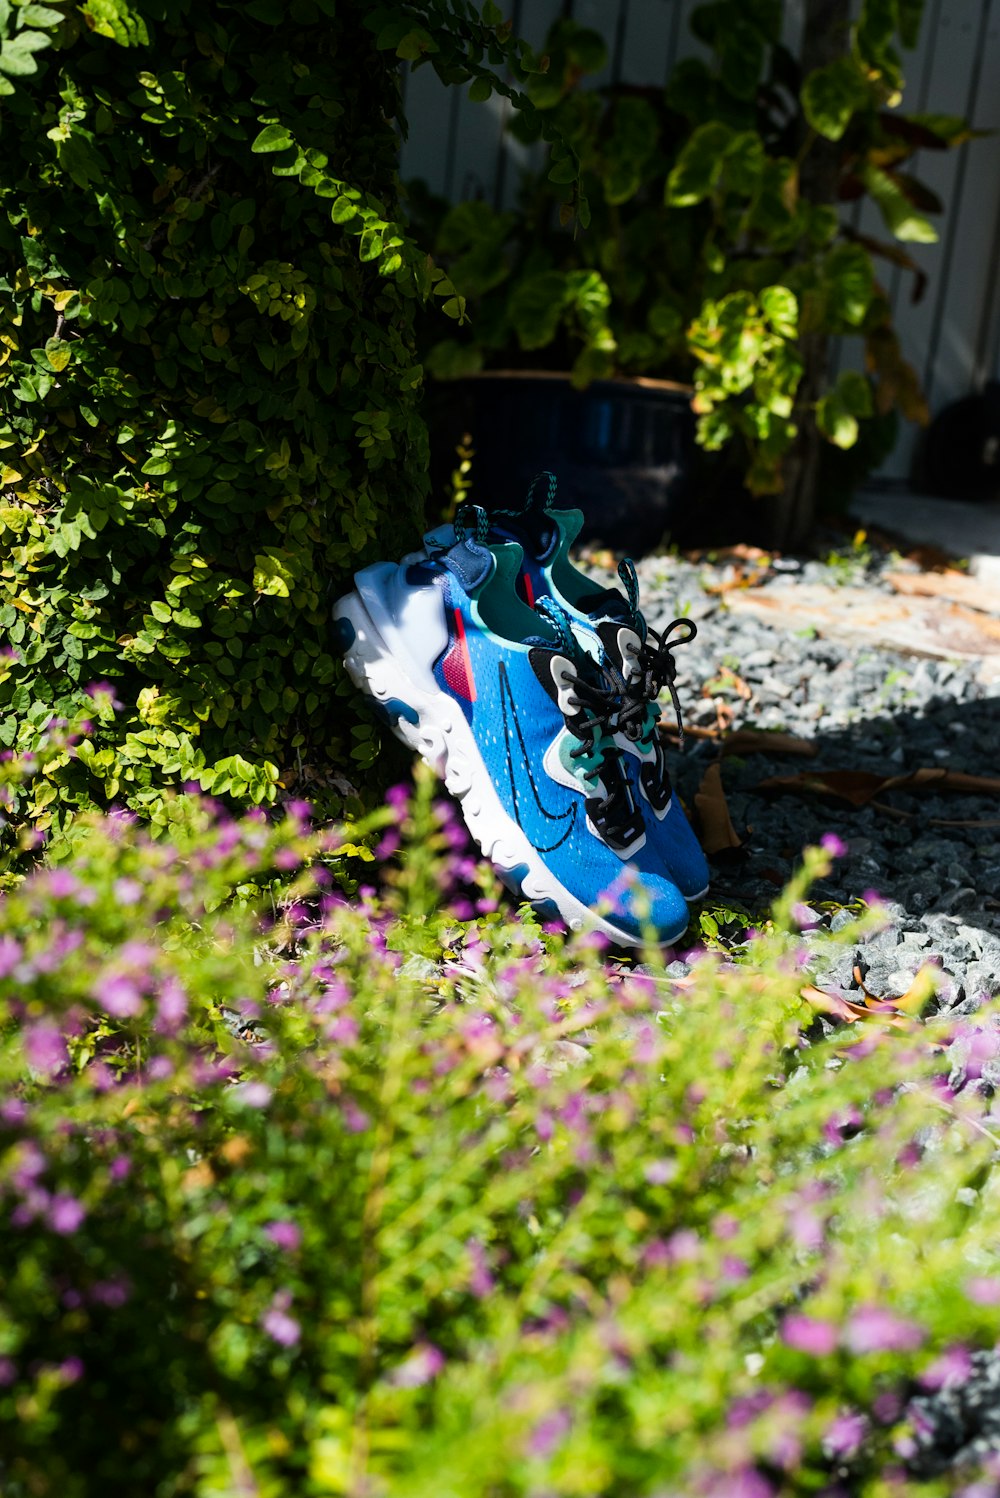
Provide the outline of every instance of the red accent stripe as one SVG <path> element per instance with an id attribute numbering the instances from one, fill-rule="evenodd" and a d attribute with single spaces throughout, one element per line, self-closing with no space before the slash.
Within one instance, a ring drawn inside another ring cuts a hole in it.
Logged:
<path id="1" fill-rule="evenodd" d="M 527 601 L 530 607 L 534 608 L 535 604 L 535 599 L 531 579 L 529 572 L 525 570 L 522 575 Z"/>
<path id="2" fill-rule="evenodd" d="M 460 609 L 454 609 L 458 644 L 462 658 L 468 686 L 468 700 L 473 703 L 477 700 L 477 692 L 463 618 Z"/>

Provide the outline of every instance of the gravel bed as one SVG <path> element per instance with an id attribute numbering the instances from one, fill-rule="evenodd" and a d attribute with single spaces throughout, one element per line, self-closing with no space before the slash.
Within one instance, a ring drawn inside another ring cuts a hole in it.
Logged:
<path id="1" fill-rule="evenodd" d="M 684 615 L 698 622 L 698 638 L 677 652 L 678 687 L 686 724 L 710 728 L 730 709 L 733 727 L 771 728 L 812 741 L 817 751 L 812 759 L 757 752 L 721 758 L 722 780 L 734 826 L 745 842 L 742 850 L 716 858 L 707 910 L 729 907 L 738 916 L 720 934 L 739 946 L 744 920 L 764 916 L 806 847 L 835 832 L 847 850 L 809 897 L 815 928 L 802 938 L 815 952 L 809 976 L 827 991 L 861 1001 L 859 974 L 868 993 L 885 997 L 904 994 L 917 970 L 931 958 L 940 967 L 939 1008 L 969 1014 L 1000 991 L 1000 797 L 890 790 L 879 795 L 879 807 L 758 789 L 767 777 L 826 771 L 865 771 L 887 777 L 934 766 L 995 778 L 1000 772 L 1000 683 L 982 683 L 974 662 L 918 658 L 867 646 L 857 649 L 806 630 L 777 631 L 773 624 L 729 608 L 725 591 L 739 563 L 648 558 L 638 564 L 643 610 L 654 629 Z M 913 1400 L 909 1408 L 919 1435 L 906 1466 L 917 1477 L 958 1469 L 1000 1449 L 1000 1353 L 975 1353 L 969 1375 Z M 918 569 L 895 555 L 875 552 L 861 560 L 843 552 L 824 561 L 781 557 L 758 585 L 769 590 L 793 589 L 798 583 L 849 584 L 892 593 L 886 573 Z M 684 753 L 671 756 L 671 775 L 689 808 L 706 770 L 720 756 L 717 742 L 689 738 Z M 874 890 L 886 904 L 887 924 L 857 945 L 836 938 L 854 919 L 847 905 Z M 987 1062 L 979 1087 L 1000 1085 L 1000 1066 Z M 748 700 L 725 673 L 727 666 L 751 692 Z M 688 965 L 679 960 L 670 971 L 682 974 Z"/>
<path id="2" fill-rule="evenodd" d="M 872 994 L 900 995 L 919 966 L 933 956 L 942 965 L 941 1006 L 966 1012 L 1000 990 L 1000 796 L 890 790 L 878 796 L 879 805 L 855 808 L 843 801 L 758 788 L 766 778 L 829 771 L 863 771 L 887 777 L 938 767 L 984 776 L 1000 775 L 1000 684 L 980 681 L 974 662 L 918 658 L 867 646 L 862 650 L 802 630 L 780 632 L 770 623 L 728 608 L 726 592 L 713 591 L 733 580 L 734 563 L 650 557 L 638 564 L 643 609 L 654 629 L 682 615 L 697 621 L 697 639 L 676 651 L 679 693 L 687 726 L 715 727 L 719 710 L 731 711 L 733 726 L 779 730 L 813 742 L 814 758 L 756 752 L 721 758 L 722 780 L 734 826 L 746 842 L 740 852 L 715 858 L 708 909 L 725 906 L 756 919 L 766 911 L 797 863 L 802 848 L 834 832 L 848 850 L 810 896 L 817 922 L 816 979 L 858 999 L 856 966 Z M 835 554 L 828 562 L 781 557 L 758 586 L 774 592 L 804 583 L 847 583 L 893 592 L 884 577 L 909 565 L 893 554 L 873 553 L 866 565 Z M 858 948 L 829 939 L 851 919 L 840 907 L 874 890 L 887 902 L 888 924 Z M 688 737 L 684 751 L 671 756 L 671 775 L 689 808 L 707 768 L 720 757 L 716 741 Z M 726 674 L 728 667 L 753 694 L 746 700 Z"/>

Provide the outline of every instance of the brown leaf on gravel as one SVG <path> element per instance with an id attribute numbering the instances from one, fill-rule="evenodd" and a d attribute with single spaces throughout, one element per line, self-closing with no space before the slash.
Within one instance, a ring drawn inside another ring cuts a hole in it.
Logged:
<path id="1" fill-rule="evenodd" d="M 755 752 L 785 754 L 803 757 L 814 757 L 818 751 L 815 741 L 787 733 L 775 732 L 744 727 L 726 736 L 722 742 L 722 754 L 739 754 Z"/>
<path id="2" fill-rule="evenodd" d="M 742 842 L 732 823 L 721 779 L 720 767 L 717 762 L 707 769 L 695 797 L 695 803 L 700 819 L 702 848 L 709 854 L 742 847 Z"/>
<path id="3" fill-rule="evenodd" d="M 887 580 L 897 592 L 907 596 L 937 597 L 986 614 L 1000 615 L 1000 597 L 995 589 L 960 571 L 950 569 L 942 572 L 928 572 L 916 574 L 888 574 Z"/>
<path id="4" fill-rule="evenodd" d="M 728 733 L 722 733 L 715 727 L 690 726 L 684 728 L 684 736 L 696 739 L 707 739 L 719 742 L 722 754 L 742 754 L 758 752 L 793 755 L 800 757 L 814 757 L 818 751 L 815 741 L 787 733 L 744 727 Z M 676 741 L 679 737 L 675 722 L 664 717 L 661 721 L 661 730 L 670 738 Z"/>
<path id="5" fill-rule="evenodd" d="M 721 666 L 717 675 L 704 683 L 701 690 L 701 696 L 708 698 L 713 697 L 722 692 L 732 692 L 745 701 L 749 701 L 753 695 L 750 686 L 734 671 L 730 667 Z"/>
<path id="6" fill-rule="evenodd" d="M 845 1000 L 839 995 L 831 994 L 813 985 L 806 985 L 800 991 L 800 996 L 814 1008 L 821 1012 L 849 1023 L 858 1020 L 874 1021 L 900 1028 L 909 1028 L 913 1022 L 905 1015 L 897 1012 L 893 1002 L 879 1002 L 872 1006 Z"/>
<path id="7" fill-rule="evenodd" d="M 936 985 L 936 971 L 932 965 L 925 964 L 914 974 L 912 983 L 903 995 L 891 997 L 878 996 L 869 989 L 863 980 L 859 966 L 855 965 L 853 969 L 854 978 L 869 1004 L 879 1008 L 888 1008 L 912 1015 L 917 1015 L 935 991 Z"/>
<path id="8" fill-rule="evenodd" d="M 906 774 L 885 777 L 866 771 L 845 771 L 805 772 L 797 775 L 769 777 L 758 783 L 756 790 L 824 795 L 846 801 L 856 807 L 864 806 L 891 789 L 919 790 L 924 789 L 946 790 L 967 794 L 1000 794 L 1000 778 L 979 776 L 929 766 Z"/>

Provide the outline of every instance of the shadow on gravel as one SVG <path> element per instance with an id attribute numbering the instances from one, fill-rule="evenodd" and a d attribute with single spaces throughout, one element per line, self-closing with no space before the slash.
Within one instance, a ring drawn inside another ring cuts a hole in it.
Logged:
<path id="1" fill-rule="evenodd" d="M 892 911 L 893 922 L 921 926 L 926 934 L 939 925 L 942 945 L 956 946 L 960 927 L 971 933 L 961 939 L 965 964 L 987 961 L 991 973 L 972 973 L 973 981 L 1000 990 L 1000 794 L 965 794 L 951 791 L 890 789 L 878 795 L 875 803 L 857 809 L 844 800 L 803 792 L 758 790 L 762 780 L 831 771 L 865 771 L 889 778 L 929 767 L 1000 779 L 1000 696 L 959 703 L 943 695 L 914 711 L 884 712 L 874 700 L 871 714 L 841 730 L 816 734 L 814 758 L 759 753 L 722 756 L 722 779 L 734 825 L 746 841 L 743 850 L 715 858 L 708 909 L 724 905 L 756 916 L 764 912 L 790 876 L 804 847 L 833 832 L 848 846 L 829 878 L 814 886 L 811 903 L 846 903 L 873 889 L 900 909 Z M 718 744 L 699 739 L 671 759 L 672 772 L 685 804 L 690 808 L 706 767 L 719 757 Z M 974 940 L 973 931 L 989 936 L 986 942 Z"/>

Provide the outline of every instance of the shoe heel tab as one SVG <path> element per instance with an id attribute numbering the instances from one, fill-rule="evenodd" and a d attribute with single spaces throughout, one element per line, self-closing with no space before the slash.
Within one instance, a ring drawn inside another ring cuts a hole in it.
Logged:
<path id="1" fill-rule="evenodd" d="M 469 538 L 451 545 L 450 549 L 437 558 L 440 564 L 456 577 L 467 594 L 472 592 L 486 582 L 494 568 L 494 556 L 490 548 Z"/>

